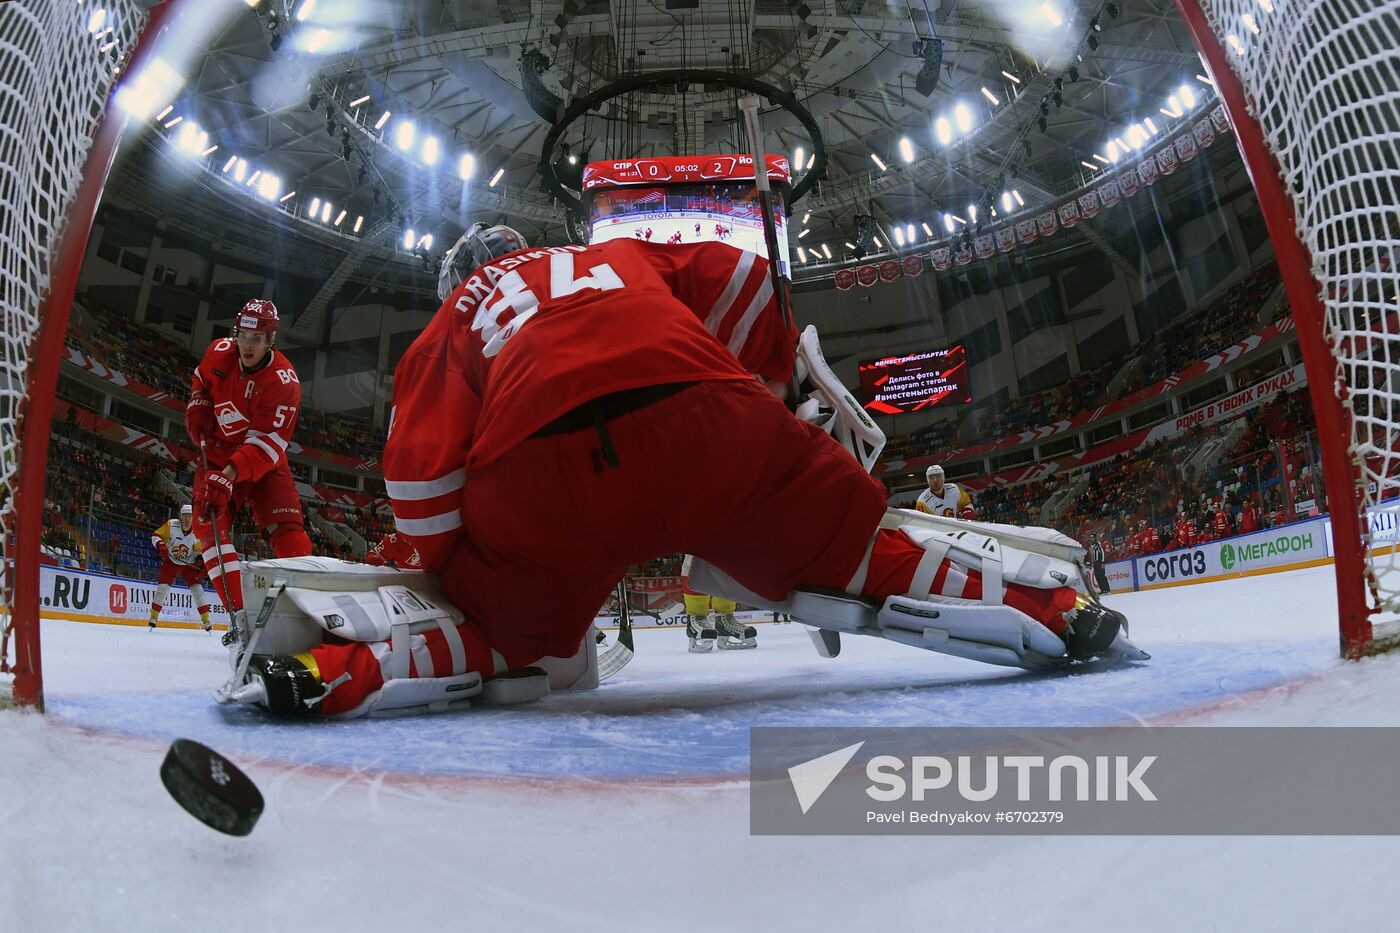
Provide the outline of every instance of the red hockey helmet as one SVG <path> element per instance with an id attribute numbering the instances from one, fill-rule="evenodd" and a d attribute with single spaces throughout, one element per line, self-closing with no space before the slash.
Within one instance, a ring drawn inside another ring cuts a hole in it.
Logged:
<path id="1" fill-rule="evenodd" d="M 243 307 L 236 318 L 235 327 L 236 332 L 264 332 L 275 335 L 278 327 L 279 319 L 277 308 L 269 299 L 251 299 Z"/>

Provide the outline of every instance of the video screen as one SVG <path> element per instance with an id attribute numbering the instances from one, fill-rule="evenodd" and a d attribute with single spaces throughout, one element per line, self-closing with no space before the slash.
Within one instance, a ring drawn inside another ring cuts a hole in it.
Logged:
<path id="1" fill-rule="evenodd" d="M 864 361 L 858 364 L 862 403 L 870 414 L 889 415 L 928 410 L 937 406 L 967 403 L 971 400 L 965 347 L 960 344 L 945 348 Z"/>
<path id="2" fill-rule="evenodd" d="M 761 209 L 752 180 L 745 182 L 708 181 L 650 186 L 604 187 L 590 191 L 590 242 L 599 243 L 623 237 L 632 237 L 650 242 L 675 244 L 714 241 L 725 242 L 763 257 L 767 255 Z M 781 273 L 790 276 L 784 194 L 780 187 L 774 186 L 772 196 Z"/>

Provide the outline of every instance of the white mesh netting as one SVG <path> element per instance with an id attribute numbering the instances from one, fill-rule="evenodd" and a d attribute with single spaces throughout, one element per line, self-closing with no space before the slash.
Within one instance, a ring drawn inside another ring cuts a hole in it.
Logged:
<path id="1" fill-rule="evenodd" d="M 41 323 L 40 310 L 54 277 L 53 263 L 83 171 L 97 122 L 104 109 L 118 65 L 125 61 L 147 17 L 131 0 L 17 0 L 0 4 L 0 314 L 4 319 L 0 338 L 0 540 L 4 559 L 0 566 L 0 606 L 3 610 L 3 667 L 11 662 L 13 620 L 10 616 L 14 561 L 36 565 L 38 554 L 16 555 L 13 543 L 16 504 L 25 496 L 43 497 L 43 477 L 25 478 L 23 488 L 18 488 L 19 422 L 25 407 L 29 356 Z"/>
<path id="2" fill-rule="evenodd" d="M 1297 232 L 1310 252 L 1325 311 L 1325 336 L 1336 362 L 1336 391 L 1348 398 L 1353 420 L 1352 437 L 1344 439 L 1360 471 L 1359 493 L 1365 507 L 1373 512 L 1400 492 L 1400 271 L 1396 263 L 1400 258 L 1400 0 L 1201 0 L 1201 5 L 1250 101 L 1250 109 L 1280 166 L 1285 186 L 1295 199 Z M 1388 615 L 1400 611 L 1400 564 L 1395 553 L 1396 521 L 1361 517 L 1367 533 L 1366 566 L 1373 597 Z"/>

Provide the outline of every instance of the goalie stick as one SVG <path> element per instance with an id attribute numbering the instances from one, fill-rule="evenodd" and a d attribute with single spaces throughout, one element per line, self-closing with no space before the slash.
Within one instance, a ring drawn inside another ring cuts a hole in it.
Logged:
<path id="1" fill-rule="evenodd" d="M 630 662 L 634 656 L 634 643 L 629 609 L 626 599 L 626 585 L 625 578 L 617 584 L 618 616 L 619 629 L 617 642 L 598 658 L 598 677 L 600 684 L 618 672 Z"/>

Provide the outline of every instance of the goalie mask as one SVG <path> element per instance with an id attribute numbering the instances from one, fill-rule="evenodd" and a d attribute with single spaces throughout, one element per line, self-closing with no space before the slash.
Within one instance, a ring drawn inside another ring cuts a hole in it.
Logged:
<path id="1" fill-rule="evenodd" d="M 800 400 L 795 410 L 797 417 L 819 427 L 848 449 L 868 472 L 873 468 L 886 442 L 885 436 L 860 404 L 831 371 L 821 352 L 815 327 L 807 325 L 799 339 L 793 377 L 798 387 Z"/>
<path id="2" fill-rule="evenodd" d="M 514 229 L 503 225 L 488 226 L 482 223 L 477 223 L 467 230 L 445 255 L 438 278 L 438 294 L 440 301 L 445 301 L 465 279 L 480 267 L 494 259 L 527 247 L 526 239 Z"/>

